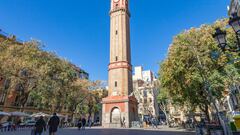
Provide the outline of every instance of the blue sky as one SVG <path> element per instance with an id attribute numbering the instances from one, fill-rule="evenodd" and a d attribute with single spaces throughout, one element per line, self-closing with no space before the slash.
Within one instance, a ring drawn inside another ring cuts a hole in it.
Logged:
<path id="1" fill-rule="evenodd" d="M 36 39 L 42 41 L 45 45 L 45 50 L 57 52 L 58 55 L 69 60 L 73 63 L 79 66 L 90 73 L 90 80 L 107 80 L 107 68 L 109 61 L 109 16 L 110 0 L 0 0 L 0 29 L 11 34 L 15 34 L 20 39 L 25 40 Z M 149 69 L 157 72 L 159 68 L 159 62 L 164 59 L 167 53 L 167 49 L 172 40 L 173 36 L 186 29 L 193 27 L 197 27 L 203 24 L 209 24 L 220 18 L 227 17 L 227 7 L 231 0 L 130 0 L 131 22 L 131 35 L 132 57 L 132 62 L 133 66 L 141 65 L 145 69 Z"/>

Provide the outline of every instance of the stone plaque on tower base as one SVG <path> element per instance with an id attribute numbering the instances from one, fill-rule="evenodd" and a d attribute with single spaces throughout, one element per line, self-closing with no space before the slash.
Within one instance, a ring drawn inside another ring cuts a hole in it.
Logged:
<path id="1" fill-rule="evenodd" d="M 106 128 L 119 128 L 124 127 L 128 128 L 131 127 L 131 123 L 138 120 L 138 112 L 137 106 L 138 104 L 136 99 L 134 96 L 128 97 L 130 96 L 110 96 L 108 97 L 103 99 L 102 103 L 103 103 L 102 123 L 102 126 Z"/>

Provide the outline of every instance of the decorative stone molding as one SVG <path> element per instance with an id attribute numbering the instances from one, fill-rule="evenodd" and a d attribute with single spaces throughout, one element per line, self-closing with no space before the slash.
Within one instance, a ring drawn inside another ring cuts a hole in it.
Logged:
<path id="1" fill-rule="evenodd" d="M 117 61 L 119 62 L 114 62 L 110 63 L 108 67 L 109 71 L 113 69 L 124 68 L 128 69 L 128 70 L 132 71 L 132 65 L 130 64 L 126 61 Z"/>

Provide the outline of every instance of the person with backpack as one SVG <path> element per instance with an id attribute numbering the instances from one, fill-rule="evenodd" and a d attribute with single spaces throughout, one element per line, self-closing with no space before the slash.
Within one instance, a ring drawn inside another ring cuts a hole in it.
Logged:
<path id="1" fill-rule="evenodd" d="M 56 113 L 53 113 L 53 115 L 50 119 L 48 123 L 49 129 L 49 135 L 55 135 L 55 134 L 57 131 L 60 121 L 60 120 Z"/>
<path id="2" fill-rule="evenodd" d="M 42 131 L 46 131 L 46 123 L 43 118 L 43 116 L 40 116 L 40 119 L 36 122 L 35 127 L 35 135 L 40 135 L 44 132 Z"/>

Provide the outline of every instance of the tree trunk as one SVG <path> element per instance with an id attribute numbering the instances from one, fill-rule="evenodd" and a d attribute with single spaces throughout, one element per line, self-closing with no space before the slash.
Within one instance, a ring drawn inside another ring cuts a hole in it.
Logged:
<path id="1" fill-rule="evenodd" d="M 204 112 L 206 116 L 207 121 L 210 122 L 211 120 L 210 121 L 209 111 L 209 107 L 206 103 L 205 105 Z"/>
<path id="2" fill-rule="evenodd" d="M 160 111 L 161 109 L 164 114 L 166 118 L 167 125 L 169 126 L 169 117 L 167 113 L 166 105 L 164 103 L 160 103 L 159 107 L 160 109 Z"/>
<path id="3" fill-rule="evenodd" d="M 169 127 L 169 117 L 166 111 L 163 111 L 165 115 L 167 124 Z"/>
<path id="4" fill-rule="evenodd" d="M 209 109 L 209 108 L 208 104 L 205 104 L 204 107 L 204 112 L 206 116 L 207 121 L 210 123 Z M 211 134 L 210 131 L 209 127 L 207 130 L 208 134 L 209 135 Z"/>

